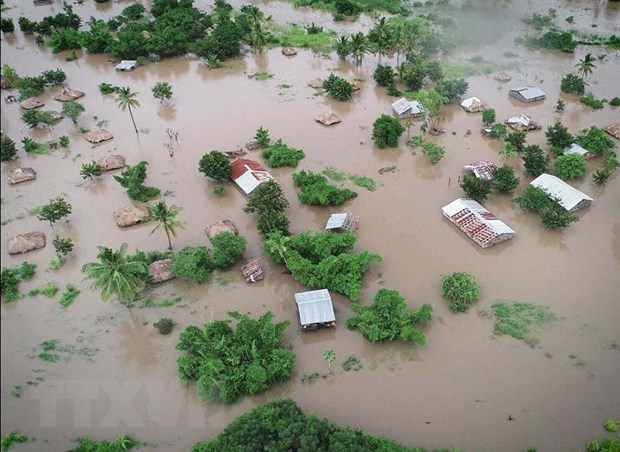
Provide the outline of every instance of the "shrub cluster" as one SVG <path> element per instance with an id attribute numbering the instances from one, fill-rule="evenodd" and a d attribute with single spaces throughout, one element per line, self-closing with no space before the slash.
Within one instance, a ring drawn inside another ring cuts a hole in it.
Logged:
<path id="1" fill-rule="evenodd" d="M 357 196 L 357 193 L 349 189 L 342 189 L 328 183 L 327 178 L 319 174 L 313 173 L 309 171 L 303 171 L 293 174 L 293 181 L 296 186 L 302 189 L 298 196 L 300 201 L 304 204 L 312 205 L 331 206 L 338 206 L 351 199 Z"/>

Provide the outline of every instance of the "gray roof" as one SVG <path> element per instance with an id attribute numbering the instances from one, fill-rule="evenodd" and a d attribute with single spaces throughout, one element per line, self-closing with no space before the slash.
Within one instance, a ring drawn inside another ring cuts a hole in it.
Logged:
<path id="1" fill-rule="evenodd" d="M 115 68 L 116 70 L 125 71 L 134 69 L 138 64 L 137 60 L 122 60 Z"/>
<path id="2" fill-rule="evenodd" d="M 331 297 L 327 289 L 320 289 L 322 290 L 309 291 L 295 294 L 295 299 L 298 309 L 301 325 L 304 326 L 317 323 L 334 322 L 335 318 Z"/>
<path id="3" fill-rule="evenodd" d="M 541 89 L 537 87 L 518 87 L 510 89 L 511 92 L 518 92 L 523 98 L 528 99 L 535 99 L 541 97 L 545 97 L 545 93 Z"/>
<path id="4" fill-rule="evenodd" d="M 539 176 L 529 184 L 542 189 L 550 195 L 558 200 L 559 204 L 567 210 L 572 212 L 583 200 L 593 202 L 592 198 L 584 193 L 576 189 L 557 177 L 549 174 L 544 173 Z"/>
<path id="5" fill-rule="evenodd" d="M 332 214 L 328 220 L 325 230 L 342 228 L 345 224 L 348 216 L 348 213 L 340 213 L 336 214 Z"/>

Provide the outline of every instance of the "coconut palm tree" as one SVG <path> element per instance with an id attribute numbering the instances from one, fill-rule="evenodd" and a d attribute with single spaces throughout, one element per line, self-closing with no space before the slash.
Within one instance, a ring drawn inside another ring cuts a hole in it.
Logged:
<path id="1" fill-rule="evenodd" d="M 350 55 L 351 52 L 349 38 L 345 35 L 339 37 L 339 39 L 336 44 L 336 52 L 340 59 L 342 60 L 346 59 L 346 57 Z"/>
<path id="2" fill-rule="evenodd" d="M 390 50 L 391 50 L 393 37 L 393 32 L 392 27 L 385 17 L 381 17 L 375 24 L 368 34 L 368 40 L 371 44 L 373 48 L 373 53 L 378 54 L 378 65 L 381 65 L 381 57 L 387 55 Z"/>
<path id="3" fill-rule="evenodd" d="M 175 205 L 167 206 L 164 200 L 158 202 L 152 207 L 148 207 L 150 215 L 150 219 L 156 221 L 157 223 L 155 227 L 151 232 L 152 235 L 156 230 L 162 228 L 166 234 L 168 241 L 168 246 L 169 250 L 172 250 L 171 238 L 171 234 L 176 237 L 176 230 L 179 228 L 184 229 L 184 224 L 177 219 L 177 216 L 181 209 Z"/>
<path id="4" fill-rule="evenodd" d="M 124 111 L 128 109 L 137 135 L 138 131 L 132 112 L 132 107 L 136 108 L 140 106 L 139 102 L 137 99 L 137 92 L 132 92 L 129 87 L 126 87 L 117 89 L 116 96 L 117 94 L 116 100 L 118 107 Z"/>
<path id="5" fill-rule="evenodd" d="M 286 253 L 289 249 L 288 246 L 291 240 L 289 236 L 286 236 L 280 233 L 273 233 L 268 235 L 268 240 L 265 241 L 265 249 L 270 253 L 277 253 L 281 258 L 284 262 L 286 266 L 287 263 L 286 257 Z"/>
<path id="6" fill-rule="evenodd" d="M 577 71 L 580 75 L 582 79 L 586 79 L 587 75 L 591 74 L 596 67 L 595 62 L 594 64 L 595 58 L 591 53 L 587 53 L 584 58 L 580 60 L 578 64 L 574 65 L 577 67 Z"/>
<path id="7" fill-rule="evenodd" d="M 144 278 L 147 271 L 147 266 L 145 262 L 139 261 L 129 260 L 126 255 L 127 245 L 125 242 L 118 251 L 113 251 L 112 249 L 104 247 L 99 247 L 98 262 L 87 263 L 81 268 L 86 277 L 93 280 L 91 287 L 94 290 L 101 290 L 103 300 L 106 301 L 115 296 L 122 303 L 133 300 L 141 289 L 145 286 Z"/>
<path id="8" fill-rule="evenodd" d="M 362 62 L 364 54 L 368 53 L 368 42 L 366 36 L 361 32 L 359 32 L 351 36 L 350 42 L 350 46 L 351 54 L 355 57 L 356 61 L 356 65 L 360 65 Z"/>

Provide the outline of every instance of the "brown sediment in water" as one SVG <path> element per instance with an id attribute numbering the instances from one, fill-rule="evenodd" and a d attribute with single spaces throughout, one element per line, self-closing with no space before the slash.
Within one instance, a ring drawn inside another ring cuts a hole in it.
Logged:
<path id="1" fill-rule="evenodd" d="M 21 285 L 24 293 L 51 280 L 61 287 L 72 283 L 83 291 L 65 311 L 53 300 L 26 299 L 2 306 L 2 429 L 38 438 L 22 450 L 39 450 L 45 438 L 54 449 L 69 449 L 71 438 L 84 435 L 109 438 L 128 433 L 171 450 L 188 450 L 194 442 L 218 434 L 234 417 L 271 398 L 292 397 L 306 411 L 410 445 L 433 448 L 457 446 L 476 451 L 518 451 L 534 445 L 540 450 L 579 449 L 587 439 L 604 435 L 600 424 L 620 411 L 618 351 L 610 348 L 618 337 L 620 286 L 620 177 L 614 176 L 605 187 L 591 185 L 591 174 L 601 163 L 593 159 L 586 178 L 570 184 L 595 198 L 592 207 L 578 214 L 580 221 L 561 232 L 545 231 L 535 215 L 521 212 L 506 195 L 493 195 L 485 206 L 518 232 L 515 238 L 483 251 L 443 218 L 440 207 L 463 195 L 458 183 L 464 164 L 484 160 L 503 165 L 499 143 L 480 136 L 481 115 L 468 115 L 457 103 L 442 109 L 444 135 L 428 138 L 446 147 L 446 157 L 434 167 L 404 145 L 406 132 L 398 149 L 376 149 L 371 142 L 372 122 L 382 113 L 390 114 L 391 98 L 371 80 L 377 59 L 367 55 L 361 68 L 300 49 L 295 59 L 283 56 L 278 48 L 226 62 L 222 69 L 210 70 L 193 58 L 178 58 L 141 66 L 131 73 L 117 73 L 106 56 L 82 54 L 74 63 L 64 63 L 65 53 L 53 54 L 20 33 L 2 42 L 2 63 L 14 66 L 20 74 L 33 75 L 58 66 L 67 72 L 68 84 L 89 94 L 79 101 L 86 109 L 79 125 L 92 130 L 102 120 L 115 139 L 93 147 L 68 119 L 54 127 L 54 135 L 70 137 L 69 150 L 57 149 L 49 156 L 19 154 L 20 161 L 2 165 L 2 218 L 15 216 L 64 192 L 74 208 L 69 221 L 49 226 L 30 215 L 2 226 L 2 266 L 16 265 L 26 259 L 39 265 L 38 277 Z M 412 307 L 431 302 L 435 317 L 425 332 L 429 343 L 420 349 L 402 343 L 374 345 L 344 326 L 352 302 L 334 295 L 338 328 L 300 335 L 293 293 L 305 290 L 278 266 L 261 259 L 265 280 L 247 285 L 239 271 L 241 264 L 205 285 L 195 286 L 177 279 L 161 284 L 145 295 L 154 299 L 181 297 L 183 302 L 167 308 L 125 308 L 114 302 L 104 303 L 82 278 L 81 265 L 96 260 L 97 245 L 166 251 L 167 239 L 161 230 L 151 234 L 152 224 L 119 229 L 110 211 L 129 202 L 125 190 L 109 174 L 83 183 L 79 167 L 110 153 L 123 155 L 129 165 L 149 161 L 147 185 L 156 187 L 182 209 L 179 217 L 186 226 L 172 242 L 175 249 L 208 244 L 203 227 L 227 217 L 248 241 L 244 262 L 263 255 L 255 217 L 241 211 L 247 199 L 231 182 L 222 196 L 213 196 L 213 184 L 197 171 L 200 156 L 214 149 L 235 149 L 252 139 L 258 126 L 307 154 L 298 168 L 318 172 L 327 167 L 374 178 L 378 187 L 373 193 L 345 182 L 360 195 L 336 210 L 300 205 L 288 168 L 271 169 L 292 204 L 288 211 L 293 232 L 322 231 L 329 214 L 342 210 L 359 214 L 358 248 L 382 255 L 383 263 L 372 266 L 364 281 L 364 304 L 382 287 L 400 290 Z M 195 387 L 178 384 L 176 369 L 178 330 L 224 317 L 231 309 L 258 315 L 270 309 L 278 319 L 292 322 L 285 337 L 298 355 L 294 380 L 230 407 L 200 401 Z M 545 147 L 544 129 L 558 118 L 573 131 L 620 122 L 620 110 L 608 106 L 598 112 L 559 92 L 559 81 L 589 49 L 580 47 L 574 55 L 558 55 L 514 46 L 522 10 L 498 40 L 476 52 L 501 61 L 507 48 L 516 53 L 519 69 L 508 71 L 513 80 L 506 84 L 493 80 L 493 74 L 470 78 L 466 96 L 478 96 L 503 119 L 521 113 L 537 118 L 544 130 L 528 132 L 527 142 Z M 523 300 L 548 306 L 562 320 L 541 334 L 539 348 L 533 349 L 510 338 L 493 338 L 492 323 L 475 314 L 499 299 Z M 60 271 L 45 271 L 55 252 L 52 247 L 22 256 L 9 256 L 5 244 L 8 237 L 31 230 L 71 237 L 77 246 Z M 467 315 L 452 315 L 440 295 L 440 276 L 462 270 L 477 276 L 484 295 Z M 364 86 L 346 104 L 315 94 L 306 81 L 327 75 L 336 68 L 344 78 L 365 78 Z M 47 338 L 98 348 L 92 362 L 78 355 L 63 363 L 47 363 L 29 356 Z M 599 99 L 614 97 L 620 65 L 619 53 L 593 49 L 608 56 L 590 78 L 590 88 Z M 597 21 L 599 31 L 615 29 L 619 10 L 574 1 L 561 16 L 573 14 L 581 24 Z M 2 129 L 17 143 L 26 135 L 42 143 L 52 138 L 47 130 L 27 130 L 18 103 L 2 107 Z M 358 372 L 345 372 L 334 363 L 335 377 L 309 385 L 300 383 L 303 375 L 327 370 L 321 354 L 330 348 L 336 352 L 339 363 L 354 353 L 365 366 Z M 98 83 L 132 87 L 142 105 L 133 111 L 140 134 L 135 133 L 128 113 L 118 109 L 113 97 L 99 94 Z M 278 20 L 328 22 L 329 14 L 294 10 L 290 4 L 271 2 L 264 9 Z M 541 87 L 548 95 L 544 101 L 525 105 L 508 97 L 508 88 L 527 84 Z M 37 168 L 37 183 L 9 186 L 5 177 L 19 165 Z M 80 14 L 113 17 L 125 4 L 76 5 Z M 162 79 L 173 85 L 172 104 L 161 106 L 149 89 Z M 344 121 L 336 127 L 317 127 L 312 119 L 330 109 Z M 151 325 L 165 315 L 180 326 L 169 336 L 160 336 Z M 28 4 L 22 7 L 33 20 L 61 9 L 56 3 L 44 12 Z M 173 158 L 165 147 L 167 127 L 179 133 Z M 246 72 L 270 72 L 275 78 L 264 81 L 247 80 Z M 506 160 L 521 174 L 521 191 L 529 182 L 518 160 Z M 558 116 L 553 109 L 558 96 L 567 100 L 566 112 Z M 52 106 L 60 86 L 39 97 Z M 363 19 L 361 24 L 344 25 L 341 31 L 367 27 L 373 20 Z M 25 388 L 20 399 L 9 396 L 16 384 Z M 584 358 L 586 366 L 574 366 L 570 354 Z M 379 175 L 379 169 L 395 165 L 399 171 Z M 558 2 L 546 1 L 536 6 L 543 12 Z M 45 380 L 36 386 L 26 384 L 40 374 Z M 55 415 L 50 415 L 50 400 L 55 400 Z M 410 134 L 420 134 L 417 120 Z"/>

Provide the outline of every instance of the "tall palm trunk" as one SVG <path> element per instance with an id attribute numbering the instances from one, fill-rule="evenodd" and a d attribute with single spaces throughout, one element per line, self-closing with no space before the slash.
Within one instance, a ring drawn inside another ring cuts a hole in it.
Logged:
<path id="1" fill-rule="evenodd" d="M 132 123 L 133 123 L 136 134 L 138 134 L 139 133 L 133 116 L 132 110 L 130 105 L 128 105 L 128 107 L 131 119 L 132 119 Z"/>
<path id="2" fill-rule="evenodd" d="M 170 234 L 168 230 L 165 230 L 167 237 L 169 245 L 168 244 L 168 248 L 171 252 L 173 248 L 171 242 Z"/>

